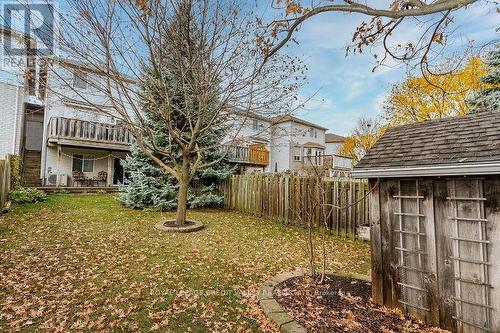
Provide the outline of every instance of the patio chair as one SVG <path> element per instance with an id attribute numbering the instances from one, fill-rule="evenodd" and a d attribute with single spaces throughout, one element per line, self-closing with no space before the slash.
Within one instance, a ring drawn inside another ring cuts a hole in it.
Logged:
<path id="1" fill-rule="evenodd" d="M 75 186 L 78 186 L 79 183 L 81 187 L 82 185 L 82 183 L 86 182 L 86 178 L 82 171 L 73 171 L 72 174 L 73 182 Z"/>
<path id="2" fill-rule="evenodd" d="M 108 178 L 108 173 L 105 171 L 100 171 L 97 175 L 96 180 L 98 186 L 100 182 L 103 182 L 104 184 L 104 186 L 106 186 L 107 176 Z"/>

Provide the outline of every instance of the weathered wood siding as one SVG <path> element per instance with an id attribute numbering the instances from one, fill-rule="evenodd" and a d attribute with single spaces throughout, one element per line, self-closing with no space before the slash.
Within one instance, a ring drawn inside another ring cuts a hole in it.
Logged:
<path id="1" fill-rule="evenodd" d="M 303 221 L 304 215 L 321 194 L 316 185 L 318 178 L 312 177 L 302 177 L 286 175 L 266 175 L 253 174 L 249 175 L 232 175 L 224 184 L 225 208 L 232 209 L 265 217 L 270 217 L 286 224 L 299 224 Z M 368 185 L 367 181 L 351 180 L 321 179 L 322 185 L 327 204 L 332 204 L 343 209 L 334 208 L 326 221 L 329 229 L 339 235 L 355 235 L 358 226 L 368 224 Z M 315 222 L 319 225 L 324 225 L 323 216 L 318 208 L 314 213 Z"/>
<path id="2" fill-rule="evenodd" d="M 372 262 L 373 298 L 375 302 L 402 310 L 429 323 L 457 332 L 500 332 L 500 218 L 500 176 L 490 176 L 481 178 L 471 177 L 404 179 L 381 179 L 376 190 L 370 194 L 370 214 L 372 245 Z M 369 184 L 376 184 L 374 179 Z"/>

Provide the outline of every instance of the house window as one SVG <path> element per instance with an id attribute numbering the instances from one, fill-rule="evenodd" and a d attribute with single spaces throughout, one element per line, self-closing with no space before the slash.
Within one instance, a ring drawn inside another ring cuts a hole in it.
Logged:
<path id="1" fill-rule="evenodd" d="M 86 156 L 88 157 L 84 157 L 83 164 L 83 172 L 93 172 L 94 170 L 94 161 L 93 156 Z"/>
<path id="2" fill-rule="evenodd" d="M 75 70 L 73 73 L 73 86 L 74 88 L 83 89 L 87 89 L 88 82 L 87 73 L 80 70 Z"/>
<path id="3" fill-rule="evenodd" d="M 83 155 L 79 155 L 75 154 L 73 156 L 73 164 L 72 171 L 82 171 L 83 169 Z"/>
<path id="4" fill-rule="evenodd" d="M 294 149 L 294 161 L 300 161 L 301 159 L 301 147 L 299 146 L 295 146 Z"/>
<path id="5" fill-rule="evenodd" d="M 94 170 L 94 161 L 93 156 L 85 156 L 78 154 L 73 154 L 73 164 L 72 171 L 89 172 L 93 172 Z"/>
<path id="6" fill-rule="evenodd" d="M 311 156 L 312 154 L 312 148 L 307 148 L 307 156 Z"/>

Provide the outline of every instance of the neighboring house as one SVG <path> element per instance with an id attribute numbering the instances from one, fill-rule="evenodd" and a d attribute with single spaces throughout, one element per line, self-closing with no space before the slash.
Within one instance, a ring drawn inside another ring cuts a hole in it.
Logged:
<path id="1" fill-rule="evenodd" d="M 275 172 L 292 171 L 297 171 L 320 166 L 323 166 L 323 156 L 325 153 L 325 136 L 326 128 L 290 115 L 285 115 L 272 118 L 271 161 L 271 171 Z"/>
<path id="2" fill-rule="evenodd" d="M 337 176 L 349 176 L 352 168 L 352 163 L 351 159 L 332 154 L 326 156 L 325 128 L 318 125 L 290 115 L 267 118 L 256 114 L 252 112 L 236 111 L 234 120 L 231 126 L 232 130 L 226 138 L 225 144 L 230 162 L 236 163 L 240 166 L 239 173 L 245 173 L 258 171 L 263 172 L 278 172 L 291 171 L 300 173 L 315 170 L 320 170 L 322 175 Z"/>
<path id="3" fill-rule="evenodd" d="M 500 332 L 500 112 L 483 112 L 460 117 L 430 121 L 390 128 L 367 153 L 355 167 L 353 173 L 356 178 L 369 178 L 373 301 L 390 307 L 398 308 L 429 323 L 454 332 Z"/>
<path id="4" fill-rule="evenodd" d="M 349 177 L 353 166 L 353 162 L 352 159 L 341 155 L 340 153 L 343 145 L 346 139 L 345 137 L 332 133 L 325 133 L 325 154 L 328 156 L 325 156 L 325 162 L 326 167 L 330 170 L 330 176 L 334 177 Z"/>
<path id="5" fill-rule="evenodd" d="M 345 137 L 332 133 L 326 133 L 325 136 L 325 153 L 328 155 L 340 155 L 340 152 L 343 145 L 346 139 Z"/>
<path id="6" fill-rule="evenodd" d="M 252 112 L 247 112 L 239 110 L 234 112 L 234 120 L 231 121 L 230 131 L 224 140 L 228 155 L 228 160 L 239 165 L 239 173 L 244 173 L 256 171 L 269 172 L 271 133 L 271 120 L 265 117 L 256 114 Z"/>

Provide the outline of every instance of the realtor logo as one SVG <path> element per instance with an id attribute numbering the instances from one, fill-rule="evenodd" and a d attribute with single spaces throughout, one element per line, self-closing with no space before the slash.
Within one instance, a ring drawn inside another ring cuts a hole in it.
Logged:
<path id="1" fill-rule="evenodd" d="M 56 15 L 54 3 L 48 1 L 42 2 L 27 1 L 26 3 L 14 2 L 4 2 L 2 5 L 3 13 L 2 17 L 4 30 L 9 33 L 3 35 L 3 53 L 4 57 L 15 57 L 46 56 L 53 55 L 55 51 L 55 15 Z"/>

